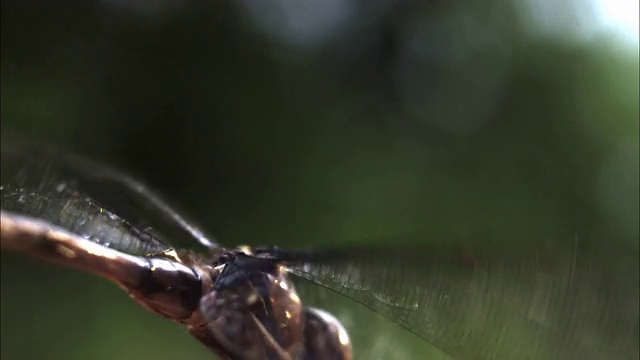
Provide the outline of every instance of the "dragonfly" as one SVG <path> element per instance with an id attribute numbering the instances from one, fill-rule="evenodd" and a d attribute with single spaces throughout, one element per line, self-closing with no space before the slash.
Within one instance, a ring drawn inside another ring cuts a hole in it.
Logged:
<path id="1" fill-rule="evenodd" d="M 582 239 L 519 242 L 517 246 L 506 247 L 490 241 L 427 241 L 411 246 L 365 246 L 328 249 L 283 249 L 273 245 L 225 247 L 207 235 L 141 182 L 109 167 L 37 141 L 3 133 L 1 155 L 1 249 L 98 276 L 118 285 L 143 307 L 163 317 L 185 325 L 189 333 L 222 359 L 353 359 L 351 338 L 338 318 L 324 310 L 306 306 L 296 289 L 302 284 L 315 284 L 332 290 L 380 314 L 457 359 L 637 359 L 639 355 L 639 258 L 637 249 L 612 242 L 604 246 Z"/>

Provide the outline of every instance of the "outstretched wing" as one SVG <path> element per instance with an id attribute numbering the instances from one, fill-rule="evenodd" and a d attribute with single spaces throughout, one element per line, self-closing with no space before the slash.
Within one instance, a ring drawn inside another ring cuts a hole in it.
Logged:
<path id="1" fill-rule="evenodd" d="M 163 251 L 172 246 L 183 248 L 214 247 L 214 243 L 179 215 L 156 195 L 134 179 L 107 167 L 45 145 L 30 142 L 14 134 L 3 134 L 1 146 L 1 177 L 0 184 L 2 209 L 44 220 L 105 246 L 136 255 L 141 255 Z"/>
<path id="2" fill-rule="evenodd" d="M 357 249 L 296 256 L 309 262 L 293 265 L 291 271 L 301 277 L 334 290 L 367 306 L 420 336 L 457 359 L 638 359 L 639 281 L 638 251 L 614 243 L 600 248 L 575 239 L 564 243 L 518 245 L 518 251 L 487 246 L 469 247 L 427 245 L 409 249 Z M 304 283 L 297 286 L 304 297 Z"/>

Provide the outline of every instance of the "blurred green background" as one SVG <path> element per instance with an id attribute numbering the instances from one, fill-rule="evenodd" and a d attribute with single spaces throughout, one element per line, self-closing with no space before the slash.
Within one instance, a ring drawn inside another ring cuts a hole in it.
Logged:
<path id="1" fill-rule="evenodd" d="M 329 0 L 325 1 L 147 1 L 105 0 L 66 2 L 1 1 L 1 131 L 18 131 L 115 165 L 144 180 L 226 245 L 265 244 L 324 247 L 387 241 L 400 246 L 408 238 L 522 237 L 571 239 L 577 235 L 625 243 L 638 250 L 638 52 L 636 15 L 635 38 L 606 23 L 602 2 L 472 1 Z M 1 254 L 1 355 L 3 359 L 208 359 L 213 357 L 182 328 L 144 311 L 115 286 L 104 281 L 9 254 Z M 351 331 L 357 359 L 448 358 L 405 330 L 333 293 L 319 295 L 316 305 L 334 311 Z"/>

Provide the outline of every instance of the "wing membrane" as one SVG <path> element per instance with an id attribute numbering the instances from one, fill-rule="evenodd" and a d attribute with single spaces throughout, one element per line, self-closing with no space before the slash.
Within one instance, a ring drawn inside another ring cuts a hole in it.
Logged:
<path id="1" fill-rule="evenodd" d="M 3 135 L 1 157 L 1 207 L 6 210 L 43 219 L 105 246 L 132 254 L 139 255 L 163 251 L 170 247 L 168 243 L 158 239 L 171 239 L 171 245 L 189 248 L 213 245 L 199 230 L 188 223 L 154 194 L 131 178 L 106 167 L 44 145 L 34 143 L 15 136 Z"/>
<path id="2" fill-rule="evenodd" d="M 301 277 L 334 290 L 359 302 L 403 326 L 458 359 L 638 359 L 638 321 L 639 317 L 638 252 L 609 244 L 606 249 L 586 248 L 577 242 L 562 244 L 523 246 L 517 251 L 483 249 L 479 251 L 453 246 L 423 246 L 407 250 L 379 249 L 359 249 L 338 254 L 326 253 L 319 256 L 314 261 L 293 267 L 292 272 Z"/>

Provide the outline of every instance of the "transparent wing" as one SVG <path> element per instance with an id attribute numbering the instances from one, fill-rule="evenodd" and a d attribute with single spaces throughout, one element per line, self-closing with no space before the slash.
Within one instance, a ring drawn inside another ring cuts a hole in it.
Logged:
<path id="1" fill-rule="evenodd" d="M 14 135 L 3 135 L 1 147 L 1 209 L 42 219 L 105 246 L 136 255 L 142 255 L 166 250 L 171 245 L 186 248 L 215 246 L 199 230 L 188 223 L 159 198 L 138 182 L 105 166 L 94 163 L 69 153 L 65 153 L 48 146 L 27 141 Z M 171 239 L 168 243 L 158 239 Z"/>
<path id="2" fill-rule="evenodd" d="M 293 273 L 314 283 L 323 285 L 359 302 L 410 330 L 457 359 L 638 359 L 639 287 L 638 250 L 612 244 L 599 248 L 590 248 L 581 242 L 573 241 L 565 244 L 519 246 L 518 251 L 478 247 L 479 251 L 453 246 L 425 246 L 409 249 L 360 249 L 336 253 L 327 252 L 319 255 L 312 262 L 291 267 Z M 303 296 L 305 284 L 299 284 L 300 291 Z"/>

